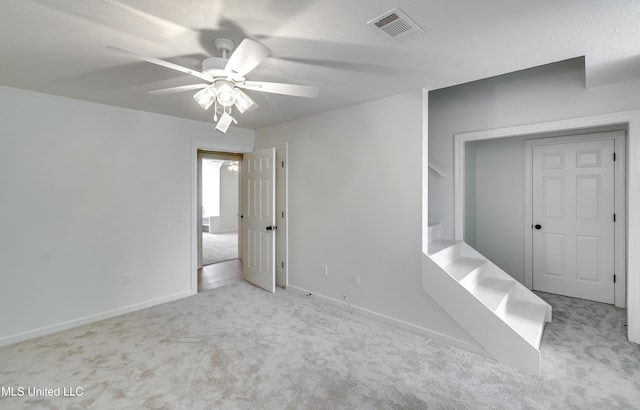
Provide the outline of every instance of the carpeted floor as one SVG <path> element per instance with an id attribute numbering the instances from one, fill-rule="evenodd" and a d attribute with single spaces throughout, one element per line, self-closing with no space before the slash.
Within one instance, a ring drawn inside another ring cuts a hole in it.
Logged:
<path id="1" fill-rule="evenodd" d="M 236 232 L 216 234 L 203 233 L 203 266 L 239 258 L 238 257 L 238 233 Z"/>
<path id="2" fill-rule="evenodd" d="M 554 306 L 554 321 L 547 326 L 541 348 L 544 360 L 542 376 L 535 376 L 482 357 L 358 315 L 310 297 L 279 289 L 275 295 L 241 282 L 192 297 L 0 349 L 0 387 L 65 387 L 82 393 L 82 397 L 0 397 L 1 409 L 78 408 L 117 409 L 528 409 L 640 409 L 640 346 L 628 343 L 624 334 L 624 311 L 607 305 L 545 294 L 540 295 Z"/>

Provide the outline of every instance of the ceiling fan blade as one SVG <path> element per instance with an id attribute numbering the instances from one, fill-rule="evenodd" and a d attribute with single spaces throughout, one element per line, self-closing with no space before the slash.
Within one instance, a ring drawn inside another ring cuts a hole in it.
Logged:
<path id="1" fill-rule="evenodd" d="M 208 83 L 203 83 L 199 84 L 194 84 L 174 87 L 168 88 L 149 91 L 149 94 L 160 95 L 177 93 L 181 92 L 194 90 L 201 89 L 205 88 L 211 84 Z"/>
<path id="2" fill-rule="evenodd" d="M 137 59 L 154 64 L 167 68 L 188 74 L 196 77 L 210 82 L 214 80 L 212 77 L 206 74 L 163 60 L 157 58 L 145 56 L 134 52 L 117 47 L 113 46 L 106 46 L 107 49 L 131 56 Z"/>
<path id="3" fill-rule="evenodd" d="M 253 40 L 246 38 L 240 44 L 232 54 L 225 67 L 225 74 L 232 79 L 238 79 L 244 76 L 256 67 L 269 56 L 271 52 L 269 48 Z"/>
<path id="4" fill-rule="evenodd" d="M 317 97 L 319 93 L 319 89 L 318 87 L 279 83 L 256 81 L 246 81 L 242 84 L 238 84 L 238 87 L 251 90 L 286 95 L 311 98 Z"/>

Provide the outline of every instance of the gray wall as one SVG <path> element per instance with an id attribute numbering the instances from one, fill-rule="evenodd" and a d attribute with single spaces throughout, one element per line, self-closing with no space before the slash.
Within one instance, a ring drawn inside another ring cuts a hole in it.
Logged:
<path id="1" fill-rule="evenodd" d="M 472 216 L 465 219 L 465 238 L 468 234 L 473 236 L 473 246 L 481 253 L 524 285 L 524 177 L 525 156 L 524 151 L 524 138 L 507 138 L 467 143 L 469 158 L 467 158 L 467 177 L 465 188 L 465 213 Z"/>
<path id="2" fill-rule="evenodd" d="M 429 177 L 429 223 L 442 223 L 444 236 L 453 237 L 454 188 L 453 171 L 453 135 L 459 133 L 572 118 L 631 110 L 640 108 L 640 80 L 617 83 L 586 89 L 584 85 L 584 67 L 582 59 L 574 59 L 453 87 L 429 92 L 429 158 L 440 165 L 447 174 L 447 178 Z"/>
<path id="3" fill-rule="evenodd" d="M 252 150 L 254 132 L 236 128 L 225 135 L 216 132 L 212 124 L 130 110 L 0 86 L 0 187 L 2 196 L 0 218 L 0 311 L 4 313 L 0 322 L 0 344 L 10 342 L 188 295 L 191 291 L 191 176 L 195 165 L 191 157 L 192 144 L 241 151 Z M 131 284 L 123 286 L 123 274 L 131 274 Z"/>
<path id="4" fill-rule="evenodd" d="M 466 162 L 465 167 L 466 172 L 465 177 L 465 189 L 464 240 L 471 246 L 475 248 L 476 244 L 476 144 L 472 143 L 466 144 L 465 159 Z"/>

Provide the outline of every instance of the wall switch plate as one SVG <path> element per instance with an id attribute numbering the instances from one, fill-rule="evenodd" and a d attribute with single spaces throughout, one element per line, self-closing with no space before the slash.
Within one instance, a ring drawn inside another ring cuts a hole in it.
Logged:
<path id="1" fill-rule="evenodd" d="M 124 274 L 122 277 L 122 285 L 125 286 L 130 285 L 132 280 L 132 276 L 129 272 L 128 274 Z"/>
<path id="2" fill-rule="evenodd" d="M 360 275 L 356 273 L 354 273 L 353 276 L 353 281 L 354 285 L 359 285 L 360 283 Z"/>
<path id="3" fill-rule="evenodd" d="M 327 265 L 323 265 L 325 264 L 321 265 L 322 270 L 321 271 L 323 276 L 328 276 L 328 269 Z"/>

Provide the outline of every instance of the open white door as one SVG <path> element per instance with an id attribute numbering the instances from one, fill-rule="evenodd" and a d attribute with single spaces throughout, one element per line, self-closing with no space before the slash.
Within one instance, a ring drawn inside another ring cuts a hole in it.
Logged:
<path id="1" fill-rule="evenodd" d="M 275 292 L 275 232 L 277 228 L 275 224 L 276 174 L 275 158 L 276 152 L 275 147 L 244 154 L 244 168 L 243 179 L 245 210 L 243 216 L 243 254 L 243 275 L 244 279 L 271 292 Z"/>

